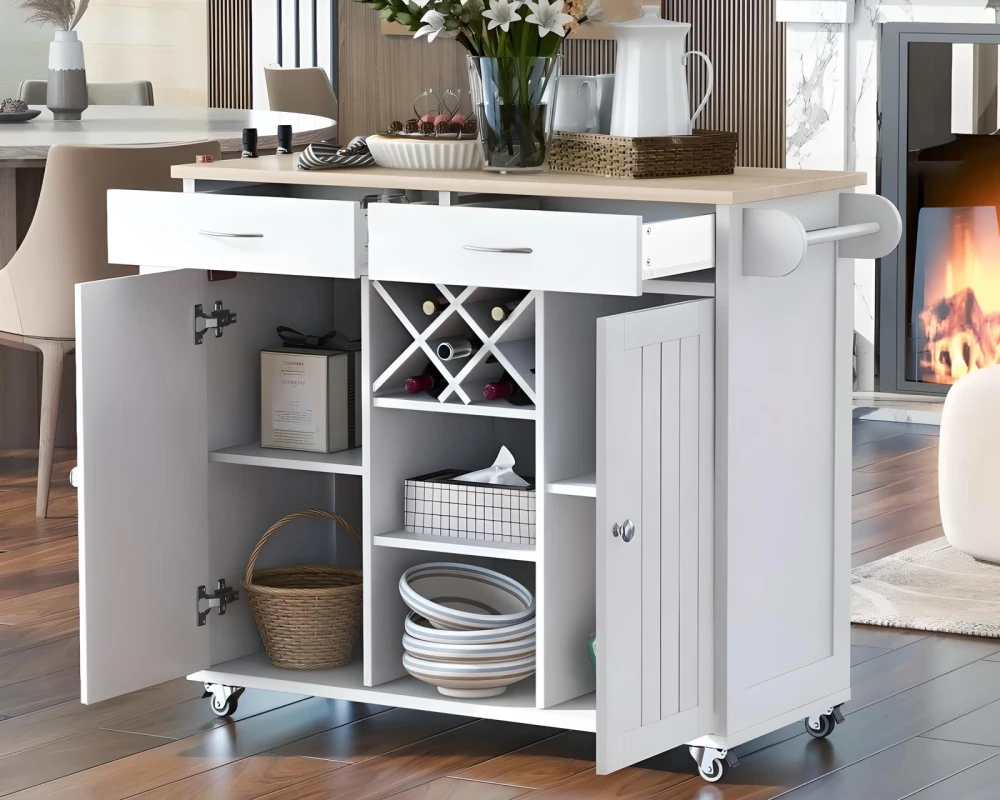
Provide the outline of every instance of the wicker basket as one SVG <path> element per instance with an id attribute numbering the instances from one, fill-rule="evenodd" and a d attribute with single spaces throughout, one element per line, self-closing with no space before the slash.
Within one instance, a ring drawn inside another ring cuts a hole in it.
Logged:
<path id="1" fill-rule="evenodd" d="M 349 662 L 360 631 L 362 618 L 362 571 L 330 566 L 295 566 L 253 570 L 266 541 L 282 527 L 297 519 L 319 517 L 337 522 L 360 542 L 357 532 L 339 515 L 325 510 L 313 509 L 290 514 L 277 521 L 265 532 L 250 557 L 244 577 L 243 586 L 270 661 L 276 666 L 291 669 L 323 669 L 343 666 Z"/>
<path id="2" fill-rule="evenodd" d="M 588 174 L 614 178 L 657 178 L 730 174 L 734 173 L 738 136 L 734 133 L 698 130 L 691 136 L 657 137 L 621 137 L 598 134 L 554 132 L 548 162 L 549 170 Z"/>

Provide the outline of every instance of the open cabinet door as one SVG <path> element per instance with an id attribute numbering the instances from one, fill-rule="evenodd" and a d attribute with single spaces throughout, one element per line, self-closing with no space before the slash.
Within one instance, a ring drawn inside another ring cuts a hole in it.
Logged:
<path id="1" fill-rule="evenodd" d="M 710 733 L 713 704 L 712 637 L 713 546 L 714 300 L 698 300 L 605 318 L 598 321 L 597 552 L 597 772 L 611 772 Z"/>
<path id="2" fill-rule="evenodd" d="M 81 700 L 91 704 L 208 667 L 208 628 L 197 626 L 197 588 L 207 584 L 206 479 L 207 475 L 205 353 L 212 339 L 197 347 L 194 342 L 194 305 L 210 299 L 204 271 L 176 271 L 79 284 L 76 293 L 78 456 L 83 481 L 79 491 Z"/>

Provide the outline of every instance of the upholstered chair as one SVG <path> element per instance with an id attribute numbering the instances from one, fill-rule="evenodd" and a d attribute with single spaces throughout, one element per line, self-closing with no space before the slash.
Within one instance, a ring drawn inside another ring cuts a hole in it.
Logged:
<path id="1" fill-rule="evenodd" d="M 133 81 L 118 83 L 88 83 L 88 102 L 90 106 L 103 105 L 119 105 L 150 106 L 154 105 L 152 82 L 146 81 Z M 26 80 L 21 82 L 19 90 L 19 99 L 30 105 L 45 105 L 47 101 L 47 80 Z"/>
<path id="2" fill-rule="evenodd" d="M 42 358 L 42 385 L 36 513 L 41 519 L 47 512 L 64 356 L 75 348 L 75 284 L 133 274 L 137 269 L 107 264 L 107 193 L 109 189 L 181 190 L 181 181 L 170 179 L 170 166 L 194 161 L 197 154 L 210 154 L 220 159 L 219 142 L 200 142 L 180 145 L 123 147 L 53 146 L 49 151 L 38 206 L 26 236 L 9 263 L 0 272 L 0 345 L 40 351 Z"/>
<path id="3" fill-rule="evenodd" d="M 265 76 L 270 110 L 275 111 L 308 114 L 337 120 L 338 115 L 338 101 L 325 70 L 319 67 L 295 68 L 265 67 Z"/>

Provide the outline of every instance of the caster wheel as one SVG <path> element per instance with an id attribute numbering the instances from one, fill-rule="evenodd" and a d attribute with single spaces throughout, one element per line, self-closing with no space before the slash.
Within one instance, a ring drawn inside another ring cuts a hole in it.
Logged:
<path id="1" fill-rule="evenodd" d="M 808 734 L 815 739 L 825 739 L 833 732 L 836 726 L 837 722 L 832 714 L 824 714 L 814 718 L 807 719 L 805 723 L 805 727 Z"/>
<path id="2" fill-rule="evenodd" d="M 721 759 L 713 759 L 708 770 L 699 765 L 699 773 L 703 780 L 710 783 L 715 783 L 721 780 L 724 776 L 727 770 L 727 764 Z"/>
<path id="3" fill-rule="evenodd" d="M 236 713 L 238 706 L 238 696 L 232 695 L 226 699 L 221 701 L 218 696 L 213 694 L 210 699 L 210 703 L 213 713 L 219 717 L 225 717 L 230 716 Z"/>

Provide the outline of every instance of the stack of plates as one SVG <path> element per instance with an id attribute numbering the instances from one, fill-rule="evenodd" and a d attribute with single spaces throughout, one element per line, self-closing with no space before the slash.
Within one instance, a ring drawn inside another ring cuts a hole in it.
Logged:
<path id="1" fill-rule="evenodd" d="M 502 694 L 508 686 L 535 673 L 535 609 L 533 596 L 523 585 L 502 574 L 479 566 L 453 563 L 431 563 L 416 566 L 404 572 L 399 585 L 401 596 L 411 611 L 405 622 L 403 666 L 413 677 L 433 685 L 444 695 L 465 698 L 482 698 Z"/>

